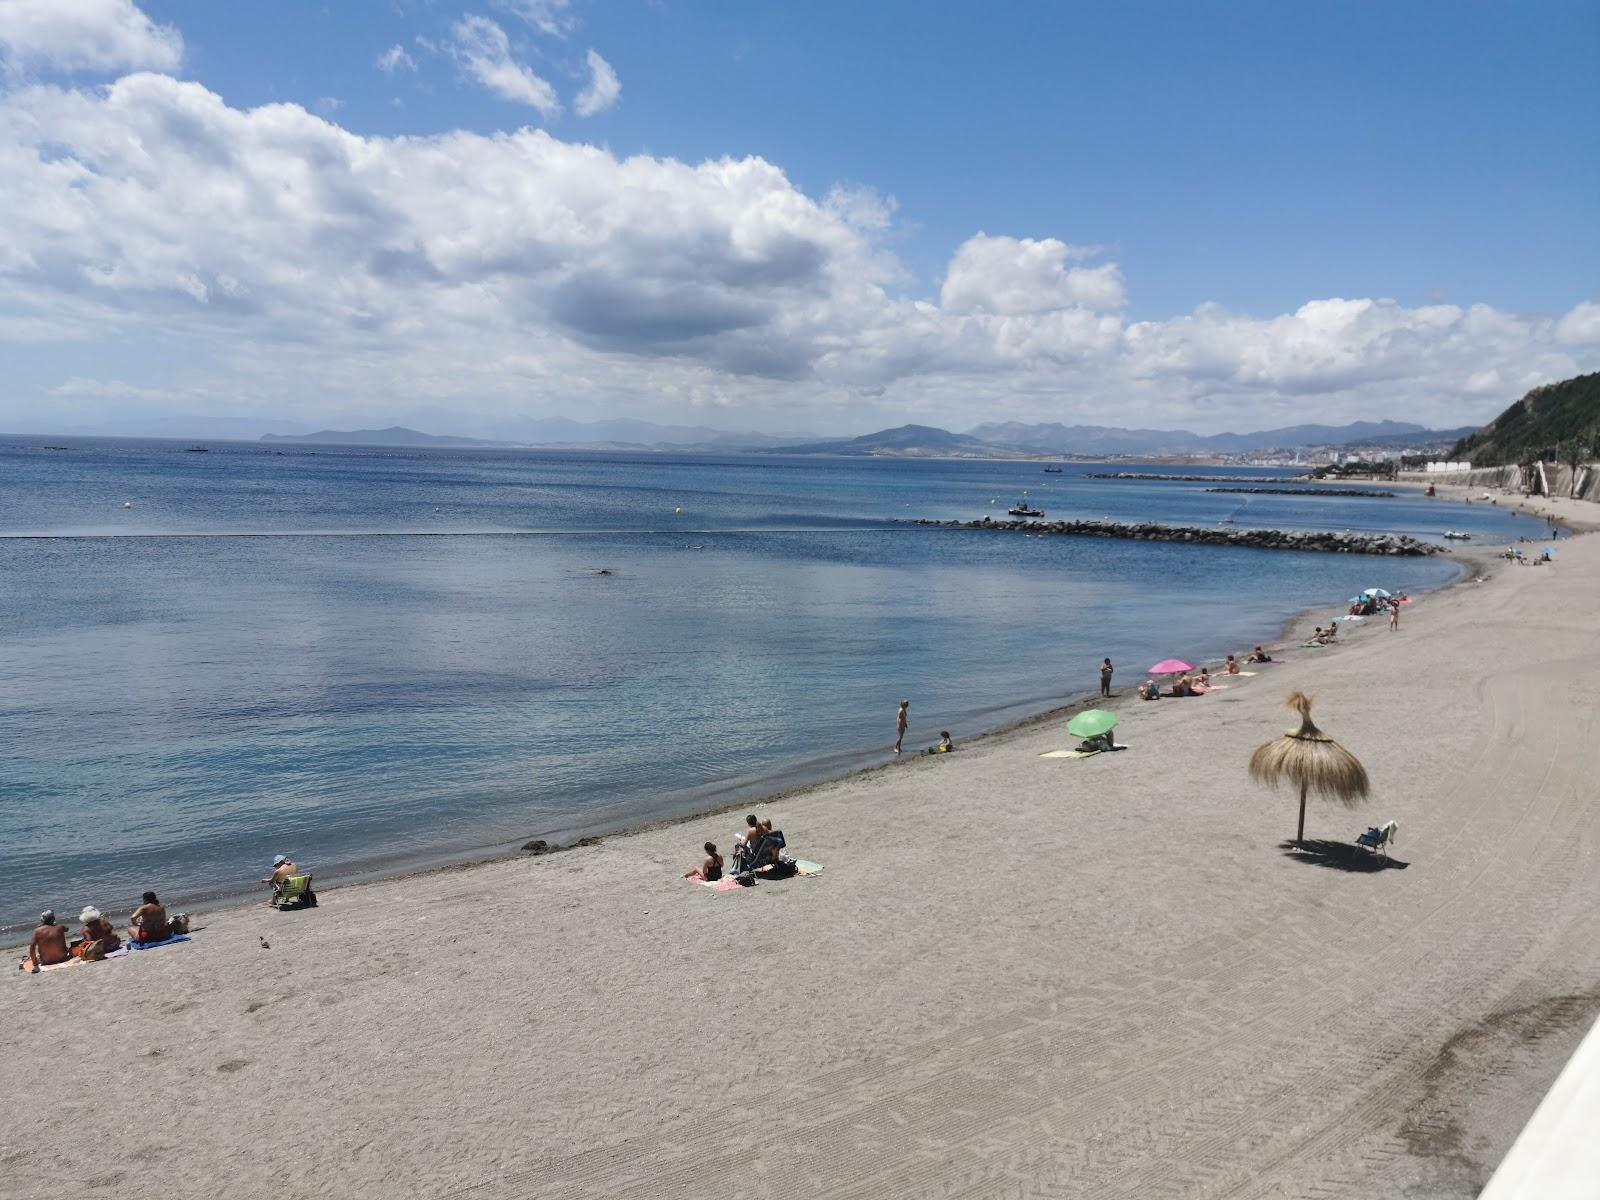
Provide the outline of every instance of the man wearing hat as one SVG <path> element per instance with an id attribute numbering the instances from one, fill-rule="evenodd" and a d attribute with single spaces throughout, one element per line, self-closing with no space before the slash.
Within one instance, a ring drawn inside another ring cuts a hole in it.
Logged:
<path id="1" fill-rule="evenodd" d="M 30 943 L 28 957 L 32 964 L 31 970 L 36 972 L 43 966 L 67 962 L 70 958 L 65 927 L 58 923 L 53 910 L 45 910 L 40 917 L 40 924 L 33 932 Z"/>
<path id="2" fill-rule="evenodd" d="M 274 857 L 270 875 L 263 878 L 261 882 L 271 884 L 272 896 L 269 900 L 269 904 L 277 897 L 285 881 L 294 876 L 303 873 L 299 867 L 285 855 L 281 854 Z"/>

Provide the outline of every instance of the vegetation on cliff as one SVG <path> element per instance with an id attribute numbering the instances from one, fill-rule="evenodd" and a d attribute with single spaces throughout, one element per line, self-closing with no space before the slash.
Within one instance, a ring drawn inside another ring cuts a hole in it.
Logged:
<path id="1" fill-rule="evenodd" d="M 1537 460 L 1572 463 L 1592 461 L 1600 457 L 1600 373 L 1593 373 L 1531 390 L 1488 425 L 1457 442 L 1449 457 L 1484 466 L 1519 464 Z"/>

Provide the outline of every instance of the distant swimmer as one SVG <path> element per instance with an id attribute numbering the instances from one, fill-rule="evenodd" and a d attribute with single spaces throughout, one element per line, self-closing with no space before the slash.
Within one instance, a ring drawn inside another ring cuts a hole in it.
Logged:
<path id="1" fill-rule="evenodd" d="M 614 573 L 609 569 L 604 568 L 594 571 L 593 573 L 598 576 L 610 576 Z"/>
<path id="2" fill-rule="evenodd" d="M 133 506 L 133 502 L 130 500 L 124 501 L 122 508 L 127 509 L 131 509 Z"/>

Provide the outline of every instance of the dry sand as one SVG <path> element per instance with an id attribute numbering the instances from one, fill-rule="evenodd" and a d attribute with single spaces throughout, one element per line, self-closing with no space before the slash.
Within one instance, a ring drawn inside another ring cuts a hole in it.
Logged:
<path id="1" fill-rule="evenodd" d="M 1396 634 L 1375 620 L 1202 699 L 1125 704 L 1124 752 L 1078 761 L 1039 757 L 1070 742 L 1057 719 L 785 798 L 772 811 L 795 853 L 827 864 L 825 874 L 721 895 L 679 879 L 707 837 L 727 845 L 738 821 L 726 813 L 558 854 L 324 892 L 319 910 L 279 914 L 261 906 L 210 913 L 191 944 L 33 977 L 13 971 L 0 996 L 8 1102 L 0 1122 L 0 1197 L 573 1197 L 1474 1196 L 1600 1007 L 1600 705 L 1600 535 L 1563 542 L 1556 566 L 1508 569 L 1410 605 Z M 1281 701 L 1295 687 L 1314 694 L 1318 721 L 1367 763 L 1376 797 L 1356 814 L 1312 803 L 1307 838 L 1346 843 L 1368 824 L 1398 818 L 1401 834 L 1387 869 L 1344 853 L 1289 854 L 1296 802 L 1253 788 L 1243 770 L 1252 748 L 1292 723 Z"/>

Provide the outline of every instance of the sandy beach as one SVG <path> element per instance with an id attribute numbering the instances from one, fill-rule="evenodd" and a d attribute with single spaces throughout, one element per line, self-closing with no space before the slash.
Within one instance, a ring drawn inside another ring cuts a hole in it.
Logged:
<path id="1" fill-rule="evenodd" d="M 1600 673 L 1600 536 L 1563 540 L 1554 566 L 1506 567 L 1410 605 L 1394 634 L 1379 620 L 1342 624 L 1337 648 L 1297 650 L 1204 698 L 1130 704 L 1135 673 L 1119 669 L 1122 752 L 1081 760 L 1040 757 L 1075 743 L 1051 720 L 758 805 L 824 874 L 719 894 L 680 879 L 707 838 L 727 847 L 742 820 L 727 812 L 563 852 L 323 892 L 320 909 L 280 914 L 261 905 L 200 914 L 194 941 L 110 963 L 11 978 L 0 999 L 11 1100 L 0 1120 L 0 1197 L 284 1195 L 346 1197 L 1473 1197 L 1600 1008 L 1600 709 L 1588 698 Z M 1354 813 L 1312 802 L 1306 854 L 1290 851 L 1296 801 L 1258 789 L 1244 775 L 1251 749 L 1294 724 L 1282 701 L 1295 688 L 1314 695 L 1316 720 L 1368 766 L 1375 796 Z M 1392 817 L 1401 825 L 1389 864 L 1332 846 Z"/>

